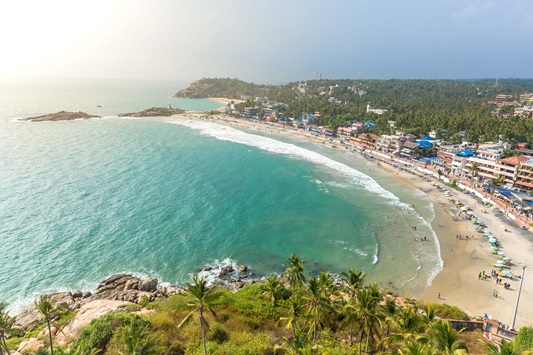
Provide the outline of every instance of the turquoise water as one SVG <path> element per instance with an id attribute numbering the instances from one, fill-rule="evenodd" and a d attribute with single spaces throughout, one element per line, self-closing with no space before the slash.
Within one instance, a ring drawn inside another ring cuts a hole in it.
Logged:
<path id="1" fill-rule="evenodd" d="M 365 270 L 372 281 L 409 295 L 418 295 L 441 267 L 437 243 L 428 224 L 433 218 L 431 201 L 419 191 L 405 188 L 389 176 L 374 170 L 373 164 L 358 156 L 297 139 L 252 130 L 244 131 L 211 123 L 178 119 L 106 119 L 34 123 L 17 121 L 13 118 L 65 110 L 78 110 L 105 116 L 157 106 L 169 106 L 199 110 L 216 109 L 220 104 L 204 100 L 171 99 L 169 95 L 181 88 L 177 83 L 99 82 L 92 81 L 9 85 L 0 86 L 0 230 L 2 262 L 0 266 L 0 299 L 9 302 L 15 311 L 42 292 L 69 289 L 93 289 L 100 280 L 113 273 L 130 272 L 160 277 L 163 281 L 184 283 L 198 267 L 223 263 L 243 263 L 251 266 L 257 277 L 270 273 L 281 273 L 285 259 L 296 251 L 306 259 L 309 274 L 325 270 L 339 272 L 352 267 Z M 418 226 L 416 235 L 430 237 L 431 243 L 414 243 L 413 224 Z M 409 206 L 416 202 L 422 216 Z"/>

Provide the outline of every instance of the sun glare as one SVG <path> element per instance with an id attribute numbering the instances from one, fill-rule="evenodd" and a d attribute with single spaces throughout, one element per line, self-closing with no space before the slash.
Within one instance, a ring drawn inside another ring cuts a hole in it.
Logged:
<path id="1" fill-rule="evenodd" d="M 0 74 L 11 76 L 26 75 L 34 71 L 43 72 L 47 65 L 59 65 L 67 54 L 76 51 L 105 33 L 106 24 L 110 23 L 123 2 L 111 2 L 103 0 L 83 2 L 63 0 L 46 2 L 38 1 L 6 1 L 0 3 L 0 42 L 5 50 L 0 58 Z"/>

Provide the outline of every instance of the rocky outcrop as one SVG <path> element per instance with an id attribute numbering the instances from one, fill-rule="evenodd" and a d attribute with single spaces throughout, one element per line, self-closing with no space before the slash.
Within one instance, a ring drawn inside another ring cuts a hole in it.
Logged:
<path id="1" fill-rule="evenodd" d="M 117 115 L 120 117 L 164 117 L 171 116 L 177 114 L 182 114 L 186 112 L 182 109 L 176 108 L 159 108 L 153 107 L 139 112 L 129 113 L 122 113 Z"/>
<path id="2" fill-rule="evenodd" d="M 59 111 L 61 112 L 26 118 L 24 120 L 35 122 L 52 121 L 62 121 L 66 120 L 85 119 L 96 118 L 100 116 L 91 115 L 83 112 L 75 112 Z"/>
<path id="3" fill-rule="evenodd" d="M 65 344 L 69 338 L 75 337 L 83 327 L 89 324 L 92 320 L 110 312 L 120 310 L 131 303 L 128 302 L 120 301 L 98 300 L 93 300 L 81 306 L 77 314 L 56 336 L 55 342 L 60 345 Z"/>
<path id="4" fill-rule="evenodd" d="M 153 301 L 159 298 L 168 297 L 177 294 L 183 294 L 186 288 L 176 285 L 160 285 L 158 278 L 142 278 L 134 276 L 131 274 L 114 274 L 99 283 L 94 294 L 89 291 L 82 291 L 78 290 L 71 292 L 61 292 L 50 295 L 52 303 L 54 307 L 62 306 L 69 311 L 81 311 L 86 305 L 91 304 L 96 301 L 117 301 L 117 304 L 142 304 L 148 301 Z M 238 289 L 243 287 L 247 284 L 255 282 L 252 280 L 248 280 L 249 275 L 254 275 L 246 265 L 241 265 L 234 267 L 227 265 L 217 269 L 207 267 L 202 270 L 212 272 L 218 272 L 218 279 L 232 289 Z M 33 330 L 43 322 L 43 317 L 33 304 L 21 311 L 16 317 L 14 327 L 27 331 Z"/>

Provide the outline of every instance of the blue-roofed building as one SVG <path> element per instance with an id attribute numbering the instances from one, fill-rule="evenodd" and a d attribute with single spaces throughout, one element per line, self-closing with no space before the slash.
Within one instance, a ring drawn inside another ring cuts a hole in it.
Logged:
<path id="1" fill-rule="evenodd" d="M 416 143 L 421 147 L 433 147 L 433 144 L 426 140 L 420 140 L 420 141 Z"/>

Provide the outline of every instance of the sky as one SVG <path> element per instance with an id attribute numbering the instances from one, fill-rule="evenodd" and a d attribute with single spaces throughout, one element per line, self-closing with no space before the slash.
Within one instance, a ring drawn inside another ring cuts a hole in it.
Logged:
<path id="1" fill-rule="evenodd" d="M 0 78 L 77 78 L 167 80 L 193 81 L 205 77 L 231 77 L 251 82 L 272 84 L 317 78 L 378 79 L 459 79 L 482 78 L 533 78 L 533 0 L 342 0 L 90 0 L 7 0 L 0 3 Z"/>

